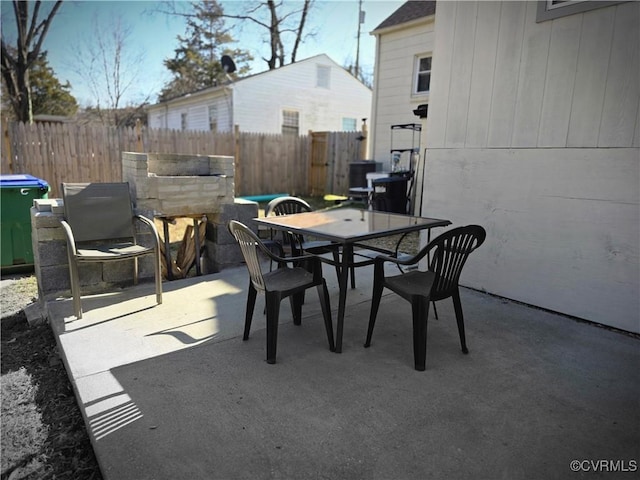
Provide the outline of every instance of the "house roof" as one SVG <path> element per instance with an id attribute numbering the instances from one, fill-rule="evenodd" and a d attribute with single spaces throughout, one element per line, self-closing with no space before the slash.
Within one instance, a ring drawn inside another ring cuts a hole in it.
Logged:
<path id="1" fill-rule="evenodd" d="M 424 17 L 430 16 L 435 14 L 436 6 L 436 1 L 414 0 L 410 0 L 402 5 L 379 25 L 374 30 L 374 31 L 398 25 Z"/>

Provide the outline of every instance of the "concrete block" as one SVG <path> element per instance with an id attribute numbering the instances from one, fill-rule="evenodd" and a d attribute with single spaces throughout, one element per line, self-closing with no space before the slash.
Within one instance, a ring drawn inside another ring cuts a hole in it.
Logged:
<path id="1" fill-rule="evenodd" d="M 38 274 L 39 299 L 53 298 L 61 292 L 65 292 L 69 293 L 71 288 L 69 270 L 68 265 L 54 265 L 50 266 L 43 266 L 37 270 Z"/>
<path id="2" fill-rule="evenodd" d="M 27 322 L 31 327 L 44 324 L 46 323 L 47 319 L 41 304 L 38 302 L 27 305 L 24 309 L 24 312 L 26 316 Z"/>
<path id="3" fill-rule="evenodd" d="M 138 259 L 139 263 L 138 267 L 139 269 L 139 278 L 141 282 L 147 279 L 155 279 L 154 261 L 154 257 L 150 255 L 148 256 L 141 257 Z"/>
<path id="4" fill-rule="evenodd" d="M 102 264 L 101 280 L 107 284 L 121 284 L 132 285 L 133 283 L 134 267 L 134 259 L 128 259 L 126 260 L 113 262 L 109 262 Z"/>
<path id="5" fill-rule="evenodd" d="M 98 263 L 87 263 L 78 265 L 79 278 L 79 282 L 81 287 L 88 287 L 90 288 L 95 285 L 102 283 L 103 275 L 102 268 L 102 264 Z"/>
<path id="6" fill-rule="evenodd" d="M 67 245 L 65 241 L 56 241 L 47 240 L 43 241 L 39 241 L 36 245 L 36 249 L 34 249 L 34 259 L 37 265 L 41 267 L 60 265 L 67 267 L 68 263 Z"/>
<path id="7" fill-rule="evenodd" d="M 225 175 L 233 178 L 235 171 L 235 158 L 232 156 L 209 156 L 209 170 L 210 174 L 217 175 Z"/>
<path id="8" fill-rule="evenodd" d="M 39 228 L 36 230 L 37 240 L 40 242 L 55 241 L 66 241 L 66 236 L 63 231 L 62 227 L 58 226 L 57 228 Z"/>
<path id="9" fill-rule="evenodd" d="M 242 264 L 244 261 L 239 247 L 237 244 L 233 245 L 222 245 L 206 240 L 205 254 L 203 260 L 205 264 L 205 271 L 212 273 L 218 272 L 223 269 Z"/>
<path id="10" fill-rule="evenodd" d="M 30 211 L 31 216 L 31 220 L 32 230 L 34 231 L 40 228 L 61 228 L 60 221 L 64 218 L 62 214 L 58 214 L 51 212 L 40 212 L 32 207 Z"/>

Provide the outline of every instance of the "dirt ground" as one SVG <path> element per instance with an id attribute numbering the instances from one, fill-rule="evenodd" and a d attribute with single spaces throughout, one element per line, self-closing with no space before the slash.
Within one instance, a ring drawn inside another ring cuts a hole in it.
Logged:
<path id="1" fill-rule="evenodd" d="M 41 479 L 97 480 L 102 479 L 73 390 L 59 355 L 53 334 L 48 324 L 29 328 L 23 309 L 36 297 L 35 276 L 4 276 L 0 283 L 0 334 L 2 405 L 1 417 L 2 425 L 1 441 L 2 453 L 0 478 L 4 480 Z"/>

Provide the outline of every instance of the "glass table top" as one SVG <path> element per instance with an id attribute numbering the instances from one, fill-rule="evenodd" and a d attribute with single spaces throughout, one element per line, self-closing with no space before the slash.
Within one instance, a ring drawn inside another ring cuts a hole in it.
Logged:
<path id="1" fill-rule="evenodd" d="M 284 229 L 299 233 L 303 233 L 342 242 L 349 241 L 358 241 L 390 235 L 441 226 L 451 225 L 449 220 L 437 219 L 383 212 L 349 208 L 340 208 L 331 210 L 308 212 L 290 215 L 272 216 L 265 218 L 256 218 L 255 221 L 263 225 L 278 229 Z"/>

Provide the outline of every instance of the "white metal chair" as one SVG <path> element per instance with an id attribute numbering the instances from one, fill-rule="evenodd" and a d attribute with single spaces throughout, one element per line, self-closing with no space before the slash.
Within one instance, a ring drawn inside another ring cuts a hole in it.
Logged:
<path id="1" fill-rule="evenodd" d="M 155 275 L 156 299 L 158 304 L 162 304 L 162 283 L 160 267 L 160 243 L 158 233 L 153 222 L 144 216 L 134 215 L 128 183 L 63 183 L 62 188 L 64 203 L 64 219 L 61 223 L 66 236 L 70 275 L 70 281 L 73 298 L 74 312 L 77 318 L 82 318 L 82 310 L 78 269 L 79 264 L 93 262 L 109 262 L 133 259 L 134 265 L 134 283 L 138 284 L 138 256 L 153 255 Z M 151 247 L 138 244 L 136 236 L 136 226 L 138 222 L 147 228 L 153 238 Z"/>

